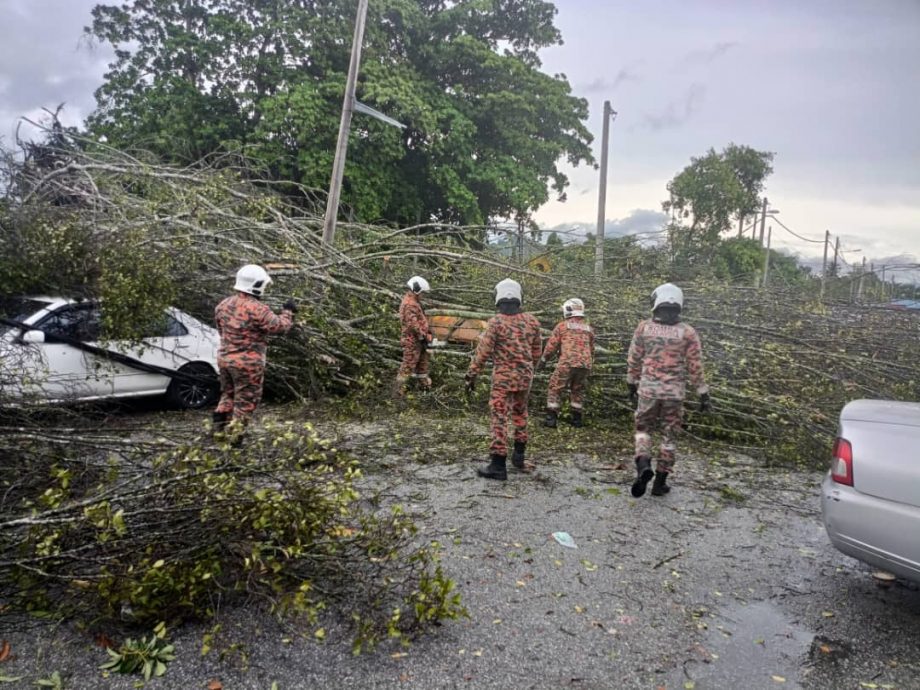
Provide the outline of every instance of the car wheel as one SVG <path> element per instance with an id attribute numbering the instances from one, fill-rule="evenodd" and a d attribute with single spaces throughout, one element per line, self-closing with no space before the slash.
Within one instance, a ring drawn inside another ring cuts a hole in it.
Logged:
<path id="1" fill-rule="evenodd" d="M 213 369 L 207 364 L 200 362 L 195 362 L 183 366 L 177 371 L 187 376 L 173 379 L 167 391 L 167 396 L 172 404 L 180 409 L 193 410 L 201 409 L 210 406 L 216 401 L 219 391 L 219 382 Z"/>

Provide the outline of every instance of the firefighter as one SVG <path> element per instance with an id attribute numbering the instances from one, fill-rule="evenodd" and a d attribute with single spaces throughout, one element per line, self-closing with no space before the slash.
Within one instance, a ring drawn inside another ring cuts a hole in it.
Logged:
<path id="1" fill-rule="evenodd" d="M 566 388 L 570 389 L 571 423 L 574 427 L 581 427 L 584 421 L 582 416 L 585 387 L 593 363 L 595 340 L 593 329 L 584 319 L 585 309 L 583 301 L 574 297 L 563 304 L 563 320 L 556 325 L 546 346 L 542 357 L 538 365 L 538 371 L 544 367 L 547 360 L 559 351 L 559 360 L 549 382 L 547 398 L 547 412 L 543 425 L 555 429 L 562 396 Z"/>
<path id="2" fill-rule="evenodd" d="M 635 498 L 644 495 L 648 483 L 654 477 L 651 495 L 662 496 L 671 491 L 666 480 L 675 462 L 675 438 L 681 429 L 684 399 L 688 383 L 699 395 L 701 413 L 710 410 L 709 388 L 705 383 L 700 339 L 695 329 L 680 320 L 683 298 L 682 290 L 669 282 L 656 288 L 651 297 L 652 319 L 640 322 L 634 334 L 628 353 L 627 385 L 631 402 L 635 405 L 635 461 L 637 476 L 630 492 Z M 651 468 L 651 432 L 659 425 L 662 430 L 662 439 L 654 474 Z"/>
<path id="3" fill-rule="evenodd" d="M 261 300 L 272 280 L 263 267 L 249 264 L 238 270 L 234 287 L 236 293 L 220 302 L 215 309 L 215 319 L 220 338 L 218 361 L 221 395 L 217 408 L 213 415 L 213 432 L 224 432 L 232 421 L 238 443 L 242 439 L 242 435 L 262 397 L 268 335 L 286 333 L 291 329 L 297 308 L 292 299 L 283 304 L 282 312 L 277 315 Z"/>
<path id="4" fill-rule="evenodd" d="M 493 367 L 490 397 L 491 429 L 490 464 L 477 469 L 479 476 L 500 480 L 507 480 L 506 460 L 508 451 L 507 427 L 509 412 L 514 430 L 513 466 L 519 470 L 533 469 L 533 465 L 524 462 L 527 442 L 528 399 L 535 366 L 541 355 L 542 341 L 540 324 L 534 316 L 522 312 L 522 288 L 515 280 L 506 279 L 497 284 L 495 301 L 499 313 L 489 321 L 465 378 L 468 391 L 473 389 L 477 378 L 486 362 L 491 359 Z"/>
<path id="5" fill-rule="evenodd" d="M 400 396 L 404 395 L 409 378 L 414 378 L 427 390 L 432 385 L 429 373 L 429 355 L 427 349 L 432 340 L 428 322 L 421 303 L 422 294 L 430 291 L 430 286 L 427 280 L 420 276 L 414 276 L 406 282 L 407 289 L 399 308 L 399 316 L 401 324 L 401 344 L 403 353 L 402 362 L 397 375 L 395 393 Z"/>

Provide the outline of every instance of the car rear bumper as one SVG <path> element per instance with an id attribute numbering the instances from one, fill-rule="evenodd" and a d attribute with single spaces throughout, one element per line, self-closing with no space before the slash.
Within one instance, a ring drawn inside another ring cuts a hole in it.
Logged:
<path id="1" fill-rule="evenodd" d="M 828 474 L 822 484 L 822 510 L 825 528 L 832 544 L 841 552 L 906 579 L 920 583 L 920 508 L 863 494 L 851 487 L 838 484 L 832 480 Z"/>

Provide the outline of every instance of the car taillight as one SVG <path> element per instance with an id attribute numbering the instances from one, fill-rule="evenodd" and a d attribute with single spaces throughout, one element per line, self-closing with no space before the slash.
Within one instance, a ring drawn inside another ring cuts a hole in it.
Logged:
<path id="1" fill-rule="evenodd" d="M 853 487 L 853 456 L 851 443 L 845 439 L 841 438 L 837 438 L 834 443 L 832 464 L 831 469 L 831 477 L 835 482 Z"/>

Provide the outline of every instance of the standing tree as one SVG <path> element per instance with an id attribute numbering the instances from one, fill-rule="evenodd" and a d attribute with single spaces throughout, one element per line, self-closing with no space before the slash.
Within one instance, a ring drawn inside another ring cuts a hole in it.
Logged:
<path id="1" fill-rule="evenodd" d="M 670 234 L 675 256 L 693 266 L 710 260 L 723 232 L 729 229 L 734 218 L 751 214 L 756 210 L 766 177 L 772 172 L 773 153 L 758 151 L 750 147 L 731 144 L 719 153 L 711 148 L 704 157 L 690 159 L 691 163 L 672 179 L 667 186 L 671 198 L 662 204 L 664 211 L 676 211 L 676 222 L 672 223 Z"/>
<path id="2" fill-rule="evenodd" d="M 562 42 L 554 23 L 555 6 L 542 0 L 457 0 L 374 0 L 370 8 L 358 97 L 408 125 L 402 132 L 361 114 L 354 121 L 342 200 L 362 219 L 410 223 L 433 220 L 481 224 L 496 218 L 526 217 L 549 198 L 550 188 L 562 198 L 569 181 L 557 165 L 564 158 L 570 163 L 591 162 L 586 101 L 573 96 L 567 79 L 541 72 L 538 50 Z M 97 96 L 98 109 L 89 122 L 92 131 L 118 146 L 145 148 L 170 162 L 189 163 L 228 148 L 244 147 L 273 177 L 323 189 L 328 182 L 349 55 L 354 0 L 129 0 L 119 5 L 97 5 L 87 34 L 116 48 L 116 57 Z"/>

